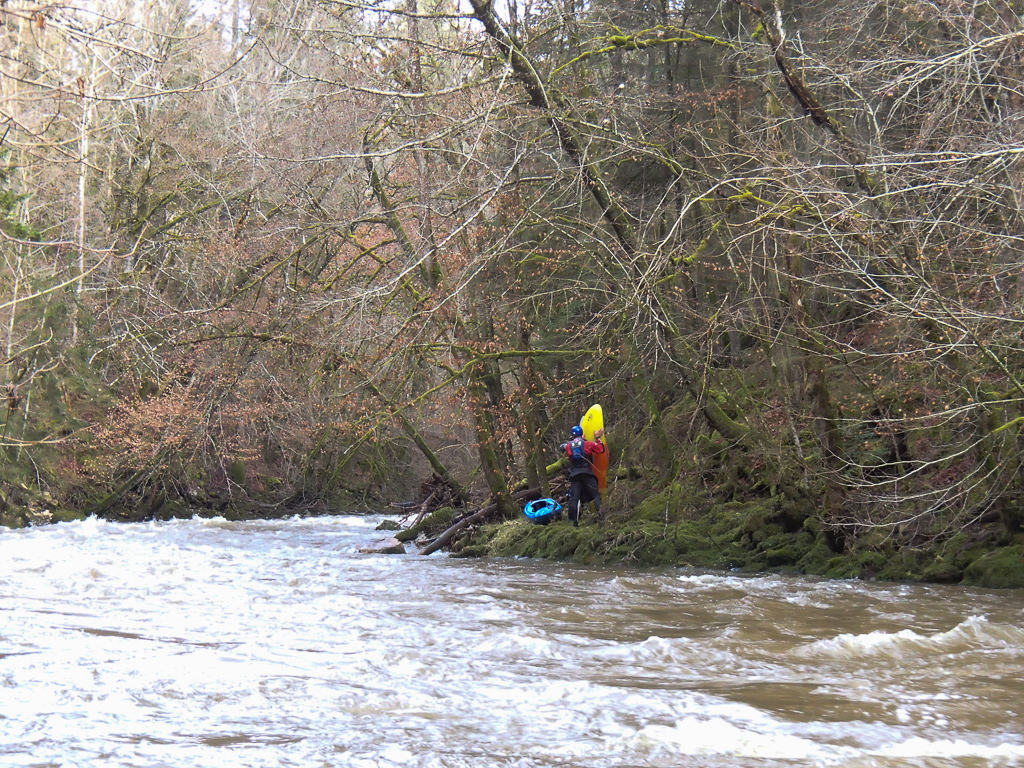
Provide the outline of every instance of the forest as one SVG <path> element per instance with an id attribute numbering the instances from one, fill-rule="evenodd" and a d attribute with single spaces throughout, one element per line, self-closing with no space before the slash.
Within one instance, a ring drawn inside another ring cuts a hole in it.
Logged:
<path id="1" fill-rule="evenodd" d="M 1022 0 L 679 0 L 76 0 L 44 3 L 10 0 L 0 5 L 0 320 L 5 342 L 0 474 L 0 522 L 13 528 L 93 515 L 135 521 L 205 514 L 252 517 L 386 509 L 494 510 L 455 551 L 538 554 L 589 559 L 794 569 L 803 572 L 1024 586 L 1024 10 Z M 591 525 L 587 548 L 558 526 L 532 531 L 521 518 L 521 489 L 559 494 L 558 446 L 592 403 L 604 405 L 612 463 L 604 526 Z M 699 557 L 681 530 L 713 543 L 717 556 Z"/>

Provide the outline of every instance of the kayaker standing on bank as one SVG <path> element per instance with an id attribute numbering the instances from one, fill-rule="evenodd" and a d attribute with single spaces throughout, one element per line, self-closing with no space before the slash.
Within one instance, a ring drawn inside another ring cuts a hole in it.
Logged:
<path id="1" fill-rule="evenodd" d="M 594 502 L 597 511 L 600 516 L 602 502 L 597 479 L 593 466 L 593 455 L 605 453 L 606 447 L 602 442 L 584 440 L 582 428 L 577 425 L 572 427 L 571 440 L 561 446 L 570 460 L 569 468 L 570 492 L 567 514 L 574 527 L 578 527 L 580 512 L 583 504 Z M 604 435 L 604 428 L 596 431 L 594 436 L 598 441 Z"/>

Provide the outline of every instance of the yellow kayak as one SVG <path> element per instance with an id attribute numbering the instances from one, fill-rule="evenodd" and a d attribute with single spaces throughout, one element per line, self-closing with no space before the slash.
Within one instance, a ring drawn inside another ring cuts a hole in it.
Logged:
<path id="1" fill-rule="evenodd" d="M 604 429 L 603 411 L 601 405 L 593 405 L 582 418 L 580 424 L 584 434 L 584 440 L 595 441 L 595 432 Z M 593 466 L 597 477 L 599 490 L 604 493 L 607 486 L 607 475 L 609 464 L 609 453 L 606 440 L 603 435 L 599 441 L 606 445 L 605 452 L 594 456 Z"/>

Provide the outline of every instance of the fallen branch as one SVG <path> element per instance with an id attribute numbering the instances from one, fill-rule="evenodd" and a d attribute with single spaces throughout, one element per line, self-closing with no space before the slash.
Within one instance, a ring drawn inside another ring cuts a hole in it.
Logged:
<path id="1" fill-rule="evenodd" d="M 471 523 L 484 518 L 490 513 L 494 512 L 498 507 L 497 503 L 492 503 L 456 522 L 420 551 L 419 555 L 429 555 L 446 545 L 461 529 Z M 519 500 L 539 495 L 541 491 L 540 487 L 534 487 L 511 494 L 512 500 Z"/>
<path id="2" fill-rule="evenodd" d="M 148 480 L 159 464 L 170 454 L 170 450 L 165 448 L 132 475 L 129 479 L 103 499 L 87 509 L 87 514 L 91 516 L 97 516 L 109 510 L 128 493 Z"/>
<path id="3" fill-rule="evenodd" d="M 439 489 L 434 489 L 423 502 L 415 519 L 410 527 L 414 526 L 420 523 L 431 509 L 431 504 L 438 495 Z"/>

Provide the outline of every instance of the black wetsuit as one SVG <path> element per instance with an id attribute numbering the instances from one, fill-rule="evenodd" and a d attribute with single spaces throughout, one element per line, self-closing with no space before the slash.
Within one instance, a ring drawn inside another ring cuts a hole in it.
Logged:
<path id="1" fill-rule="evenodd" d="M 570 494 L 567 512 L 568 519 L 577 527 L 582 507 L 590 502 L 594 502 L 597 512 L 601 513 L 601 497 L 598 485 L 598 481 L 593 469 L 592 458 L 594 454 L 602 453 L 606 450 L 603 443 L 592 441 L 584 441 L 577 437 L 583 444 L 582 456 L 574 456 L 573 440 L 563 446 L 570 459 L 569 473 L 570 485 Z"/>

